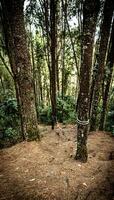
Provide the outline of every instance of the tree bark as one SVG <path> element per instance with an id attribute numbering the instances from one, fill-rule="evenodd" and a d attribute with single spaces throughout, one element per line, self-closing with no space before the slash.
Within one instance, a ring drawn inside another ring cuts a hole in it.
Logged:
<path id="1" fill-rule="evenodd" d="M 33 80 L 34 91 L 35 101 L 35 105 L 37 116 L 37 122 L 39 119 L 39 111 L 38 107 L 39 107 L 38 101 L 39 97 L 38 95 L 40 95 L 40 92 L 37 91 L 37 87 L 36 78 L 37 74 L 36 76 L 36 67 L 35 63 L 34 50 L 34 44 L 33 37 L 31 29 L 31 24 L 30 27 L 30 47 L 31 51 L 32 65 Z"/>
<path id="2" fill-rule="evenodd" d="M 104 130 L 105 126 L 105 121 L 107 109 L 108 100 L 110 87 L 111 82 L 112 78 L 113 71 L 114 61 L 114 21 L 113 19 L 112 29 L 109 48 L 107 59 L 106 68 L 108 71 L 108 76 L 106 73 L 106 78 L 105 82 L 107 83 L 104 84 L 105 86 L 103 98 L 103 103 L 102 108 L 100 121 L 100 125 L 99 129 L 102 130 Z"/>
<path id="3" fill-rule="evenodd" d="M 61 93 L 62 95 L 62 99 L 64 102 L 65 90 L 65 85 L 68 85 L 66 84 L 65 75 L 65 48 L 66 34 L 66 25 L 65 16 L 67 12 L 67 7 L 66 0 L 65 0 L 65 4 L 64 6 L 64 1 L 62 0 L 62 35 L 61 44 L 62 50 L 61 48 L 62 52 L 62 57 L 61 55 L 62 59 L 62 89 Z M 62 123 L 64 120 L 64 112 L 63 103 L 62 106 Z"/>
<path id="4" fill-rule="evenodd" d="M 98 13 L 100 8 L 100 4 L 99 0 L 92 0 L 94 1 L 89 0 L 85 0 L 83 10 L 83 26 L 82 45 L 82 51 L 83 53 L 81 59 L 80 79 L 80 88 L 78 100 L 77 115 L 78 116 L 77 121 L 78 125 L 77 130 L 77 146 L 76 159 L 82 161 L 82 162 L 86 162 L 88 157 L 87 148 L 86 144 L 87 144 L 88 123 L 89 117 L 89 104 L 90 84 L 91 70 L 92 64 L 92 60 L 93 48 L 95 31 L 97 18 Z"/>
<path id="5" fill-rule="evenodd" d="M 92 101 L 91 118 L 90 131 L 95 131 L 97 127 L 97 118 L 98 108 L 102 86 L 104 71 L 105 61 L 107 50 L 109 37 L 111 24 L 113 12 L 114 10 L 114 1 L 112 0 L 106 0 L 105 2 L 103 16 L 103 20 L 101 28 L 101 38 L 100 42 L 99 53 L 97 61 L 98 65 L 98 70 L 95 82 Z"/>
<path id="6" fill-rule="evenodd" d="M 56 49 L 57 45 L 56 32 L 56 16 L 57 4 L 57 0 L 50 0 L 50 31 L 51 29 L 50 33 L 51 43 L 50 47 L 51 57 L 51 78 L 50 76 L 51 80 L 51 96 L 52 112 L 52 129 L 54 129 L 54 126 L 56 122 L 56 116 L 57 118 L 56 111 Z"/>
<path id="7" fill-rule="evenodd" d="M 6 1 L 8 0 L 3 0 L 1 1 L 4 12 L 4 18 L 6 22 L 7 29 L 5 29 L 5 31 L 7 35 L 7 43 L 9 55 L 9 59 L 11 64 L 13 74 L 15 78 L 16 88 L 18 88 L 18 90 L 17 94 L 19 97 L 19 101 L 21 113 L 22 122 L 21 126 L 24 137 L 27 140 L 32 140 L 38 138 L 39 138 L 39 133 L 37 123 L 37 118 L 35 106 L 34 91 L 33 83 L 33 79 L 31 69 L 31 65 L 29 52 L 27 48 L 26 34 L 25 30 L 24 21 L 24 15 L 23 10 L 24 0 L 12 0 Z"/>

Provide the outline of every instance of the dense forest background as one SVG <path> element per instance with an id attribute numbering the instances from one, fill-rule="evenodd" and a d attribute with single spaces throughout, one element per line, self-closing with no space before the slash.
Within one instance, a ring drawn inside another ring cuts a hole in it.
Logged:
<path id="1" fill-rule="evenodd" d="M 78 124 L 77 130 L 78 134 L 78 138 L 76 158 L 87 162 L 87 149 L 86 147 L 88 130 L 91 131 L 101 130 L 114 131 L 114 74 L 113 70 L 114 60 L 114 4 L 113 0 L 77 0 L 79 1 L 71 0 L 25 0 L 1 0 L 0 7 L 0 97 L 0 144 L 2 148 L 6 140 L 10 141 L 14 143 L 18 141 L 40 139 L 40 133 L 37 125 L 41 123 L 52 126 L 52 130 L 58 122 L 63 123 Z"/>

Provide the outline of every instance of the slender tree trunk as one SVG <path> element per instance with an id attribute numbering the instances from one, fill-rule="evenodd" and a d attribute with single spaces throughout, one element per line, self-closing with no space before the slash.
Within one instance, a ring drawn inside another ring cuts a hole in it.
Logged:
<path id="1" fill-rule="evenodd" d="M 36 56 L 37 60 L 36 69 L 36 88 L 37 94 L 39 90 L 39 95 L 36 95 L 40 98 L 38 98 L 39 100 L 39 104 L 41 102 L 43 105 L 43 98 L 42 85 L 42 81 L 41 76 L 42 72 L 41 71 L 40 58 L 39 51 L 40 51 L 38 43 L 36 41 Z"/>
<path id="2" fill-rule="evenodd" d="M 114 61 L 114 22 L 113 20 L 112 31 L 110 41 L 109 49 L 107 59 L 106 69 L 108 69 L 108 76 L 106 78 L 106 86 L 104 83 L 105 87 L 103 98 L 102 113 L 101 111 L 100 125 L 99 129 L 102 130 L 104 130 L 105 125 L 105 121 L 107 109 L 108 100 L 110 87 L 111 82 L 112 78 L 113 71 Z"/>
<path id="3" fill-rule="evenodd" d="M 56 40 L 56 81 L 57 95 L 58 95 L 60 91 L 59 82 L 59 63 L 58 65 L 59 56 L 58 47 L 57 49 L 59 42 L 58 31 L 59 17 L 60 2 L 59 0 L 58 1 L 57 5 L 56 8 L 57 6 L 56 10 L 56 14 L 55 18 L 56 24 L 55 30 Z"/>
<path id="4" fill-rule="evenodd" d="M 31 51 L 32 65 L 33 80 L 34 91 L 35 101 L 35 105 L 37 116 L 37 122 L 39 118 L 39 111 L 38 106 L 39 108 L 38 99 L 39 98 L 38 95 L 40 95 L 40 92 L 39 94 L 36 88 L 37 87 L 36 84 L 36 68 L 35 64 L 34 51 L 34 42 L 32 38 L 33 36 L 32 37 L 31 24 L 30 26 L 30 45 Z"/>
<path id="5" fill-rule="evenodd" d="M 56 49 L 57 45 L 56 32 L 56 14 L 57 4 L 57 0 L 50 0 L 50 27 L 51 33 L 50 31 L 51 41 L 50 51 L 51 53 L 51 78 L 50 76 L 51 80 L 51 96 L 52 112 L 52 129 L 54 129 L 54 126 L 56 122 L 56 116 L 57 118 L 56 113 Z"/>
<path id="6" fill-rule="evenodd" d="M 81 161 L 86 162 L 88 156 L 86 142 L 87 144 L 87 138 L 89 118 L 89 102 L 90 86 L 90 82 L 91 72 L 92 62 L 93 48 L 95 31 L 97 18 L 98 12 L 100 8 L 100 4 L 99 0 L 92 0 L 94 1 L 89 0 L 85 0 L 83 10 L 83 32 L 82 43 L 83 53 L 81 59 L 80 79 L 80 88 L 78 100 L 77 117 L 78 115 L 77 121 L 78 125 L 77 130 L 77 146 L 76 159 L 80 160 Z"/>
<path id="7" fill-rule="evenodd" d="M 70 28 L 67 17 L 67 0 L 65 0 L 65 4 L 63 0 L 62 0 L 62 4 L 64 15 L 65 20 L 64 24 L 68 25 L 67 26 L 68 31 L 70 39 L 73 52 L 74 59 L 75 63 L 78 76 L 79 79 L 79 68 L 77 60 L 77 57 L 74 45 L 74 43 L 71 33 Z"/>
<path id="8" fill-rule="evenodd" d="M 5 86 L 4 85 L 2 76 L 1 75 L 0 80 L 3 92 L 4 96 L 5 94 Z"/>
<path id="9" fill-rule="evenodd" d="M 91 80 L 90 96 L 90 107 L 89 105 L 90 109 L 89 112 L 91 116 L 91 113 L 92 101 L 94 88 L 97 75 L 98 69 L 98 65 L 97 61 L 96 63 L 97 59 L 99 52 L 98 53 L 99 45 L 99 39 L 101 38 L 98 38 L 95 45 L 95 50 L 94 59 L 93 68 L 93 72 Z"/>
<path id="10" fill-rule="evenodd" d="M 50 35 L 51 35 L 50 31 L 50 27 L 49 12 L 49 0 L 44 0 L 44 9 L 45 21 L 44 19 L 45 23 L 45 27 L 46 35 L 47 49 L 46 47 L 47 53 L 47 62 L 49 71 L 50 79 L 50 97 L 51 95 L 51 89 L 52 85 L 51 74 L 51 68 L 50 53 Z"/>
<path id="11" fill-rule="evenodd" d="M 65 17 L 67 10 L 66 3 L 65 1 L 65 6 L 63 1 L 62 0 L 62 42 L 61 40 L 62 45 L 61 43 L 62 49 L 62 100 L 64 100 L 65 90 L 65 43 L 66 29 L 66 24 Z M 64 115 L 64 109 L 62 104 L 62 121 L 63 123 Z"/>
<path id="12" fill-rule="evenodd" d="M 30 57 L 29 52 L 27 48 L 26 35 L 24 23 L 24 18 L 23 9 L 24 1 L 22 0 L 21 1 L 17 0 L 12 0 L 6 1 L 8 0 L 2 0 L 1 3 L 4 10 L 4 17 L 7 23 L 7 29 L 4 31 L 7 31 L 7 38 L 9 53 L 9 57 L 11 62 L 12 70 L 12 71 L 14 75 L 16 84 L 18 88 L 19 102 L 21 111 L 22 123 L 22 129 L 24 136 L 26 140 L 31 140 L 35 139 L 39 137 L 39 133 L 37 125 L 37 119 L 35 105 L 34 93 L 33 80 L 31 69 Z"/>
<path id="13" fill-rule="evenodd" d="M 43 97 L 42 86 L 41 73 L 41 68 L 38 62 L 37 63 L 37 75 L 36 73 L 37 79 L 38 79 L 36 84 L 39 89 L 39 104 L 41 101 L 41 104 L 43 104 L 43 100 L 44 102 Z"/>
<path id="14" fill-rule="evenodd" d="M 13 75 L 6 62 L 4 58 L 1 53 L 0 51 L 0 58 L 3 64 L 8 72 L 13 79 Z"/>
<path id="15" fill-rule="evenodd" d="M 100 42 L 99 53 L 97 61 L 98 65 L 98 70 L 95 82 L 93 94 L 92 108 L 91 111 L 91 120 L 90 129 L 91 131 L 95 131 L 97 127 L 97 118 L 98 108 L 100 97 L 102 86 L 103 77 L 104 71 L 105 61 L 107 49 L 109 37 L 111 24 L 113 12 L 114 10 L 114 1 L 112 0 L 106 0 L 105 3 L 104 7 L 103 20 L 101 28 L 101 38 Z"/>
<path id="16" fill-rule="evenodd" d="M 59 82 L 59 70 L 58 59 L 59 57 L 57 55 L 56 60 L 56 75 L 57 85 L 57 89 L 58 95 L 60 91 Z"/>

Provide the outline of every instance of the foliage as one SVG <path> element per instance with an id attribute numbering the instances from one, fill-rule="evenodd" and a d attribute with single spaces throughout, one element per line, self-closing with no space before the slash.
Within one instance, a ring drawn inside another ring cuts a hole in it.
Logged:
<path id="1" fill-rule="evenodd" d="M 0 138 L 3 139 L 7 138 L 8 139 L 12 139 L 16 138 L 15 139 L 19 137 L 19 132 L 17 131 L 18 129 L 19 123 L 19 119 L 18 108 L 16 99 L 9 99 L 5 101 L 0 104 Z"/>
<path id="2" fill-rule="evenodd" d="M 51 124 L 51 106 L 44 106 L 46 107 L 40 106 L 39 111 L 39 119 L 41 123 Z"/>
<path id="3" fill-rule="evenodd" d="M 108 113 L 106 124 L 106 130 L 108 131 L 112 131 L 114 124 L 114 110 L 113 110 L 109 112 Z"/>
<path id="4" fill-rule="evenodd" d="M 64 98 L 63 100 L 61 96 L 58 96 L 57 101 L 57 120 L 58 122 L 69 123 L 75 123 L 75 118 L 76 120 L 75 113 L 75 101 L 73 97 L 69 96 L 64 96 Z M 50 124 L 51 124 L 51 106 L 46 106 L 48 107 L 40 107 L 39 114 L 40 121 L 43 123 Z"/>
<path id="5" fill-rule="evenodd" d="M 11 127 L 10 127 L 6 129 L 4 133 L 5 138 L 11 139 L 18 138 L 17 135 L 17 130 L 16 130 Z"/>
<path id="6" fill-rule="evenodd" d="M 108 109 L 109 111 L 107 114 L 105 128 L 106 131 L 111 131 L 112 132 L 113 127 L 111 126 L 114 126 L 114 98 L 113 91 L 114 93 L 114 88 L 112 88 L 112 94 L 110 94 L 109 107 Z"/>

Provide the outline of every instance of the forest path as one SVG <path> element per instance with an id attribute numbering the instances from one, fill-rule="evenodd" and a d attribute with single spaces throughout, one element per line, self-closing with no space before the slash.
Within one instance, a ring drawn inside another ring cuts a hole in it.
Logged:
<path id="1" fill-rule="evenodd" d="M 58 125 L 54 131 L 51 130 L 51 127 L 40 127 L 42 138 L 41 142 L 23 142 L 12 147 L 0 150 L 0 200 L 113 200 L 114 198 L 114 138 L 108 134 L 104 132 L 96 132 L 90 134 L 88 140 L 88 162 L 83 164 L 75 160 L 74 160 L 76 145 L 76 130 L 75 126 L 71 125 L 64 126 Z"/>

